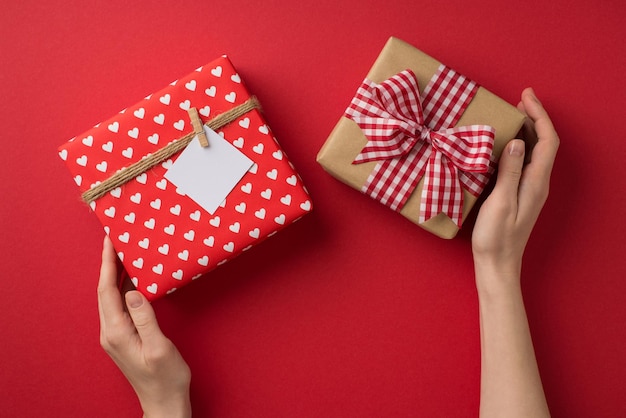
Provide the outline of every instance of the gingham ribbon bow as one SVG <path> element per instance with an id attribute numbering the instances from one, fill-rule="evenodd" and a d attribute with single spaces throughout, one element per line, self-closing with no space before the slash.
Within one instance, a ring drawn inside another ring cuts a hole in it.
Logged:
<path id="1" fill-rule="evenodd" d="M 492 127 L 484 125 L 454 127 L 476 93 L 479 85 L 442 64 L 420 97 L 417 79 L 412 71 L 406 70 L 377 85 L 366 78 L 344 114 L 359 125 L 369 141 L 352 164 L 357 164 L 372 161 L 379 161 L 361 191 L 397 211 L 401 210 L 423 176 L 424 182 L 421 199 L 419 223 L 424 222 L 442 212 L 460 227 L 463 215 L 463 187 L 477 197 L 483 189 L 493 169 L 490 163 L 495 133 Z"/>

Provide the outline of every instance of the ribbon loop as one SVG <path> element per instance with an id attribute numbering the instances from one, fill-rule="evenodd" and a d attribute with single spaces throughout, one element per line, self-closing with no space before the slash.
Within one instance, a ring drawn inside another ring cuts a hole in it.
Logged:
<path id="1" fill-rule="evenodd" d="M 394 210 L 400 211 L 423 176 L 424 182 L 420 207 L 420 224 L 442 212 L 449 216 L 459 228 L 462 222 L 463 196 L 463 186 L 471 193 L 477 196 L 483 189 L 488 177 L 495 133 L 492 127 L 484 125 L 454 127 L 478 90 L 477 84 L 442 64 L 421 95 L 415 74 L 408 69 L 378 84 L 366 79 L 360 87 L 344 115 L 359 124 L 368 141 L 352 164 L 358 164 L 371 161 L 379 162 L 361 190 Z"/>

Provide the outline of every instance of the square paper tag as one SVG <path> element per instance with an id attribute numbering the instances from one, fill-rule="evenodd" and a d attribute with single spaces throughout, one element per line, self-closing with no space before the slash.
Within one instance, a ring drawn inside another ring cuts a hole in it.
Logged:
<path id="1" fill-rule="evenodd" d="M 203 126 L 209 143 L 209 147 L 201 147 L 197 135 L 182 152 L 164 176 L 188 196 L 212 215 L 254 163 L 254 162 L 223 138 L 208 127 Z"/>

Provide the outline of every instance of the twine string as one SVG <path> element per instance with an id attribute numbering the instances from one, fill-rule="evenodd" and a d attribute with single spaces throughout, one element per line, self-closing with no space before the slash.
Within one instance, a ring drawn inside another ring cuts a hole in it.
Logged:
<path id="1" fill-rule="evenodd" d="M 86 191 L 81 196 L 82 200 L 88 204 L 98 199 L 112 190 L 122 185 L 141 174 L 149 170 L 185 148 L 193 139 L 198 133 L 192 132 L 180 138 L 173 140 L 167 145 L 155 152 L 144 157 L 135 163 L 123 168 L 105 180 Z M 253 96 L 243 103 L 225 112 L 218 115 L 205 123 L 205 125 L 213 130 L 223 127 L 254 109 L 260 109 L 260 105 L 256 97 Z"/>

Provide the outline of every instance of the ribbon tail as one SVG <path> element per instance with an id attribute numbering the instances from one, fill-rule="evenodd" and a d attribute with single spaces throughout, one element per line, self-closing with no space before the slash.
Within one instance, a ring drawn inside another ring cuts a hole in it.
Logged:
<path id="1" fill-rule="evenodd" d="M 383 161 L 376 165 L 365 184 L 362 188 L 361 192 L 380 202 L 395 211 L 399 211 L 402 209 L 423 176 L 426 165 L 430 154 L 431 148 L 423 146 L 414 149 L 406 155 L 401 157 Z"/>
<path id="2" fill-rule="evenodd" d="M 433 151 L 428 162 L 425 173 L 420 206 L 420 216 L 419 223 L 423 223 L 434 217 L 440 213 L 444 213 L 460 228 L 462 223 L 463 211 L 463 191 L 459 179 L 458 168 L 441 153 L 437 151 Z"/>

